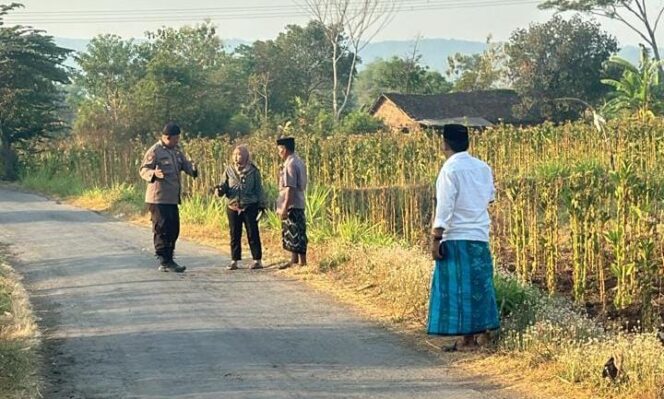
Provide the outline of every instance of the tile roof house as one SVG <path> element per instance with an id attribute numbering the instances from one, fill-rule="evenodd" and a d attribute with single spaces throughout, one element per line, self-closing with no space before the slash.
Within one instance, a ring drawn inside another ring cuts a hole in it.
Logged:
<path id="1" fill-rule="evenodd" d="M 538 123 L 539 121 L 532 117 L 521 118 L 515 115 L 514 106 L 520 103 L 520 97 L 513 90 L 490 90 L 486 91 L 461 92 L 433 95 L 426 95 L 387 93 L 382 94 L 370 110 L 371 114 L 382 119 L 392 130 L 409 131 L 425 128 L 440 128 L 446 124 L 457 123 L 476 128 L 485 128 L 500 123 L 523 125 Z"/>

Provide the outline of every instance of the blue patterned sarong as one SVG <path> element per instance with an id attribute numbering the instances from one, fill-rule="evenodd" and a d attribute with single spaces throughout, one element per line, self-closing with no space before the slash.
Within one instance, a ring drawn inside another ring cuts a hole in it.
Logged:
<path id="1" fill-rule="evenodd" d="M 488 243 L 479 241 L 452 240 L 444 242 L 445 254 L 445 259 L 436 261 L 431 290 L 428 319 L 428 334 L 452 336 L 476 334 L 499 328 L 499 319 L 493 282 L 493 265 Z"/>

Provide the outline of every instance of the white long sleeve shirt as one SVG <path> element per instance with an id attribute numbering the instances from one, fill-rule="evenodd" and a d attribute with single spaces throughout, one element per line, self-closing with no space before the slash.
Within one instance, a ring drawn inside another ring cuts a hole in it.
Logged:
<path id="1" fill-rule="evenodd" d="M 436 207 L 433 228 L 444 228 L 443 241 L 454 240 L 467 240 L 489 242 L 490 219 L 487 206 L 495 199 L 495 191 L 492 172 L 489 166 L 484 162 L 471 156 L 466 152 L 460 152 L 454 154 L 446 160 L 439 173 L 436 183 Z"/>

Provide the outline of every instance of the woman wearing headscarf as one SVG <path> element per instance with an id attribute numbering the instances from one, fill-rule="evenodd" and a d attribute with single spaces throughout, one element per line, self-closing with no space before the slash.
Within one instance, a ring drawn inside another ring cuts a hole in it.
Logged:
<path id="1" fill-rule="evenodd" d="M 229 223 L 231 255 L 232 261 L 226 269 L 231 270 L 238 270 L 238 263 L 241 259 L 242 224 L 246 227 L 248 241 L 253 259 L 251 269 L 262 269 L 262 248 L 258 226 L 258 220 L 262 211 L 265 207 L 265 199 L 260 171 L 252 162 L 249 150 L 246 145 L 237 145 L 232 154 L 232 163 L 226 167 L 221 184 L 216 187 L 216 194 L 221 197 L 226 196 L 228 200 L 227 213 Z"/>

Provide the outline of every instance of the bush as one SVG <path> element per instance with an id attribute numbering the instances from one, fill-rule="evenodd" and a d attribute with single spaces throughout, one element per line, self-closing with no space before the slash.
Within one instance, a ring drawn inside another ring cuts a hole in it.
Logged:
<path id="1" fill-rule="evenodd" d="M 385 129 L 384 123 L 379 119 L 363 111 L 354 111 L 347 115 L 342 121 L 338 128 L 338 131 L 347 134 L 360 134 L 375 133 Z"/>
<path id="2" fill-rule="evenodd" d="M 252 126 L 251 121 L 249 117 L 243 114 L 236 114 L 231 117 L 226 128 L 226 132 L 230 134 L 230 136 L 235 137 L 243 136 L 249 134 L 252 130 Z"/>
<path id="3" fill-rule="evenodd" d="M 292 128 L 295 132 L 320 137 L 326 137 L 332 134 L 334 129 L 334 116 L 320 101 L 313 99 L 306 103 L 299 98 L 295 98 L 295 102 L 296 110 Z"/>
<path id="4" fill-rule="evenodd" d="M 521 283 L 514 277 L 497 273 L 494 279 L 497 303 L 501 316 L 510 326 L 509 328 L 522 331 L 526 329 L 536 318 L 537 305 L 541 294 L 534 287 Z"/>

